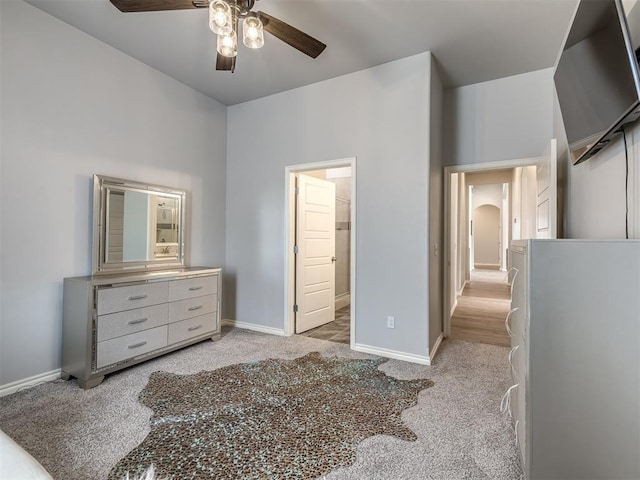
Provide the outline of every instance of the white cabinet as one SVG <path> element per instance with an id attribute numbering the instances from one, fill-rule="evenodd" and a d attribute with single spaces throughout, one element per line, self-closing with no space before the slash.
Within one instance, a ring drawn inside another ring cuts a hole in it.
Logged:
<path id="1" fill-rule="evenodd" d="M 513 386 L 509 394 L 510 409 L 523 466 L 528 465 L 529 458 L 527 433 L 528 425 L 528 375 L 529 341 L 528 286 L 528 273 L 526 253 L 526 247 L 514 242 L 510 248 L 511 261 L 510 265 L 513 269 L 511 291 L 511 310 L 507 319 L 507 324 L 510 330 L 511 342 L 511 349 L 509 357 L 513 382 Z"/>
<path id="2" fill-rule="evenodd" d="M 62 363 L 62 378 L 76 377 L 81 388 L 90 388 L 99 384 L 106 374 L 208 338 L 217 339 L 220 335 L 220 312 L 221 270 L 217 268 L 192 267 L 178 270 L 71 278 L 64 279 Z"/>
<path id="3" fill-rule="evenodd" d="M 516 309 L 509 319 L 513 348 L 510 358 L 515 386 L 509 395 L 511 411 L 527 480 L 639 479 L 640 472 L 640 241 L 530 240 L 514 242 L 510 250 L 512 266 L 518 270 L 513 282 L 512 309 Z"/>

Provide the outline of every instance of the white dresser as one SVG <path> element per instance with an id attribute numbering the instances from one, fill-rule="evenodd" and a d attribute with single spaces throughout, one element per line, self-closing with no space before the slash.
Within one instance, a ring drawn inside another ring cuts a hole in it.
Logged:
<path id="1" fill-rule="evenodd" d="M 528 361 L 529 355 L 528 349 L 529 341 L 528 288 L 527 289 L 528 275 L 526 251 L 527 243 L 513 242 L 509 252 L 512 271 L 511 290 L 511 310 L 507 318 L 507 326 L 511 339 L 511 350 L 509 356 L 513 385 L 507 395 L 514 428 L 522 461 L 523 467 L 528 466 L 529 460 L 527 433 L 528 412 L 526 408 L 527 402 Z"/>
<path id="2" fill-rule="evenodd" d="M 510 250 L 511 264 L 517 272 L 512 283 L 512 313 L 507 321 L 511 331 L 512 348 L 510 359 L 514 384 L 507 396 L 521 454 L 526 480 L 581 480 L 640 479 L 640 241 L 530 240 L 513 242 Z"/>
<path id="3" fill-rule="evenodd" d="M 71 278 L 64 279 L 62 359 L 62 378 L 76 377 L 81 388 L 91 388 L 102 382 L 104 375 L 208 338 L 215 339 L 220 338 L 220 312 L 221 268 L 190 267 L 173 270 Z"/>

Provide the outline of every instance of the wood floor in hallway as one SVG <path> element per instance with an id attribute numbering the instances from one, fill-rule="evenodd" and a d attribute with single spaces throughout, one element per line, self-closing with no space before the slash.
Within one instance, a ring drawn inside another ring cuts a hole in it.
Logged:
<path id="1" fill-rule="evenodd" d="M 510 287 L 505 281 L 505 272 L 490 270 L 474 270 L 471 274 L 471 278 L 465 287 L 462 293 L 457 299 L 457 305 L 451 320 L 451 338 L 474 342 L 506 346 L 510 346 L 510 340 L 505 327 L 505 320 L 510 308 Z"/>

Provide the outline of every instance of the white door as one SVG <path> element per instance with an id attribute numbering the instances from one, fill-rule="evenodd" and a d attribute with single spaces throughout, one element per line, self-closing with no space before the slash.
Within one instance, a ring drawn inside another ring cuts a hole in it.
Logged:
<path id="1" fill-rule="evenodd" d="M 296 333 L 300 333 L 335 320 L 335 183 L 300 174 L 298 178 L 298 187 L 296 221 L 296 243 L 298 250 L 296 257 Z"/>
<path id="2" fill-rule="evenodd" d="M 537 197 L 536 202 L 536 229 L 535 238 L 549 238 L 553 239 L 557 238 L 557 139 L 552 139 L 548 145 L 545 152 L 540 161 L 536 166 Z"/>

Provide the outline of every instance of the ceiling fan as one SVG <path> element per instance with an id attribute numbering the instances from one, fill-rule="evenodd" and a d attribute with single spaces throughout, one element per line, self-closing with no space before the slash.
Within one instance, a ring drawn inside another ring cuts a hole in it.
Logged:
<path id="1" fill-rule="evenodd" d="M 243 30 L 243 43 L 250 48 L 260 48 L 264 43 L 264 30 L 310 57 L 315 58 L 326 48 L 325 44 L 290 25 L 272 16 L 260 11 L 252 11 L 256 0 L 110 0 L 113 5 L 123 12 L 143 12 L 203 8 L 209 8 L 209 27 L 217 36 L 217 51 L 216 70 L 229 71 L 234 72 L 237 53 L 238 29 L 241 19 Z"/>

